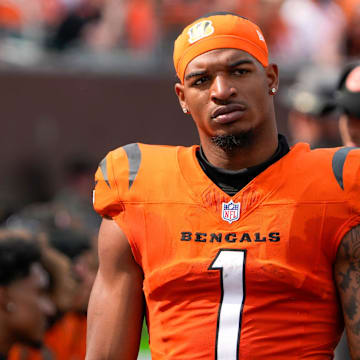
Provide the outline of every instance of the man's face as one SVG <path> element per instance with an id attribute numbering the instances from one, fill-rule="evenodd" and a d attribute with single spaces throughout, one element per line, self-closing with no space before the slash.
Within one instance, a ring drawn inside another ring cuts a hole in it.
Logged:
<path id="1" fill-rule="evenodd" d="M 48 284 L 47 274 L 40 264 L 34 263 L 31 267 L 30 273 L 28 277 L 16 281 L 8 286 L 8 292 L 9 300 L 14 306 L 9 318 L 9 327 L 17 341 L 35 346 L 40 346 L 46 329 L 47 321 L 47 317 L 54 313 L 54 306 L 49 297 L 47 292 Z"/>
<path id="2" fill-rule="evenodd" d="M 360 146 L 360 119 L 356 117 L 343 114 L 340 118 L 339 121 L 339 128 L 342 141 L 345 146 L 353 146 L 357 147 Z"/>
<path id="3" fill-rule="evenodd" d="M 266 128 L 271 113 L 272 101 L 270 93 L 271 87 L 278 87 L 277 68 L 274 64 L 265 68 L 249 54 L 237 49 L 216 49 L 198 56 L 189 63 L 185 72 L 184 84 L 176 84 L 175 89 L 182 107 L 188 109 L 196 124 L 202 141 L 215 136 L 230 135 L 241 136 L 260 128 Z"/>

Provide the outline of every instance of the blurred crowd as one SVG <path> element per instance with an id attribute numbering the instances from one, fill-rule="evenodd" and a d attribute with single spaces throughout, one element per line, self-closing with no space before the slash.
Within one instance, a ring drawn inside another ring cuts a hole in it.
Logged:
<path id="1" fill-rule="evenodd" d="M 0 360 L 84 360 L 86 347 L 87 306 L 91 290 L 96 274 L 98 265 L 97 248 L 97 234 L 101 219 L 92 208 L 91 195 L 94 183 L 93 179 L 97 164 L 82 157 L 76 157 L 65 166 L 65 182 L 51 199 L 45 202 L 33 202 L 14 212 L 3 213 L 0 219 Z M 142 341 L 142 356 L 138 359 L 148 359 L 148 334 L 144 327 Z"/>
<path id="2" fill-rule="evenodd" d="M 50 201 L 45 202 L 31 203 L 18 211 L 4 215 L 1 219 L 0 228 L 0 360 L 81 360 L 85 359 L 86 341 L 86 317 L 88 301 L 97 270 L 97 234 L 101 219 L 92 209 L 91 196 L 95 166 L 87 161 L 76 158 L 66 166 L 66 180 L 63 186 Z M 148 342 L 146 328 L 142 339 L 143 359 L 147 359 Z"/>
<path id="3" fill-rule="evenodd" d="M 282 85 L 286 90 L 279 93 L 278 101 L 287 111 L 287 134 L 291 142 L 306 141 L 314 148 L 328 146 L 360 146 L 360 0 L 98 0 L 0 0 L 0 63 L 23 62 L 34 63 L 43 56 L 55 56 L 75 51 L 88 51 L 98 53 L 127 53 L 134 57 L 158 56 L 161 62 L 164 55 L 170 63 L 172 43 L 183 26 L 204 13 L 218 11 L 233 11 L 255 21 L 263 30 L 273 60 L 280 64 L 280 70 L 290 74 Z M 65 169 L 66 177 L 63 186 L 50 200 L 32 203 L 16 211 L 0 209 L 0 359 L 23 360 L 76 360 L 84 358 L 85 350 L 87 302 L 97 269 L 96 235 L 100 220 L 93 210 L 90 197 L 97 163 L 75 158 Z"/>
<path id="4" fill-rule="evenodd" d="M 295 67 L 305 63 L 338 64 L 345 59 L 352 58 L 360 55 L 360 0 L 31 0 L 0 0 L 0 58 L 10 61 L 15 58 L 10 54 L 20 48 L 24 48 L 23 53 L 35 58 L 45 51 L 60 53 L 77 49 L 85 49 L 96 52 L 107 52 L 117 50 L 143 56 L 154 54 L 168 54 L 175 37 L 185 24 L 206 13 L 217 11 L 233 11 L 246 17 L 258 24 L 264 33 L 272 55 L 276 60 Z"/>
<path id="5" fill-rule="evenodd" d="M 67 182 L 51 201 L 43 203 L 33 203 L 3 219 L 0 235 L 0 357 L 13 360 L 29 359 L 33 360 L 50 359 L 76 360 L 84 359 L 86 335 L 86 313 L 88 300 L 97 269 L 96 235 L 100 220 L 92 210 L 89 194 L 93 185 L 92 176 L 93 168 L 86 162 L 75 161 L 68 169 Z"/>

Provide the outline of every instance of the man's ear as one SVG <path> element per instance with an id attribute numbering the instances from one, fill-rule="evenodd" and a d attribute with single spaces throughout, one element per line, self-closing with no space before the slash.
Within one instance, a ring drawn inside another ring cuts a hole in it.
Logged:
<path id="1" fill-rule="evenodd" d="M 185 101 L 184 86 L 184 85 L 180 83 L 176 83 L 174 89 L 175 87 L 175 92 L 177 96 L 181 107 L 184 112 L 184 109 L 187 109 L 187 106 Z"/>
<path id="2" fill-rule="evenodd" d="M 269 64 L 265 69 L 269 89 L 275 88 L 277 90 L 279 86 L 279 73 L 278 66 L 275 64 Z"/>

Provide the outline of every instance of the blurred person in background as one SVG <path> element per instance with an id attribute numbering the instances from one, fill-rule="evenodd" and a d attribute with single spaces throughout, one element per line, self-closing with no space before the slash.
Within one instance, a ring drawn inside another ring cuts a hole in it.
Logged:
<path id="1" fill-rule="evenodd" d="M 159 33 L 159 24 L 158 2 L 155 0 L 125 0 L 120 2 L 116 0 L 104 0 L 99 20 L 97 23 L 91 24 L 85 29 L 85 39 L 89 47 L 97 51 L 109 51 L 119 49 L 128 49 L 133 56 L 151 54 L 155 49 L 157 45 Z"/>
<path id="2" fill-rule="evenodd" d="M 156 47 L 158 38 L 158 33 L 156 0 L 133 0 L 128 3 L 127 16 L 127 20 L 125 24 L 126 28 L 127 42 L 127 46 L 131 49 L 133 54 L 139 53 L 144 55 L 151 52 Z"/>
<path id="3" fill-rule="evenodd" d="M 246 17 L 258 24 L 262 30 L 267 41 L 269 51 L 274 59 L 279 60 L 283 59 L 285 57 L 289 56 L 289 44 L 292 40 L 289 24 L 287 23 L 281 10 L 284 5 L 284 0 L 256 0 L 252 1 L 246 1 L 240 2 L 245 11 L 244 13 Z M 240 10 L 239 14 L 244 14 Z"/>
<path id="4" fill-rule="evenodd" d="M 120 49 L 125 49 L 130 51 L 132 55 L 142 55 L 150 53 L 156 48 L 158 37 L 158 21 L 157 6 L 158 4 L 156 0 L 125 0 L 121 1 L 115 0 L 56 0 L 62 3 L 66 10 L 57 28 L 49 38 L 48 44 L 49 48 L 59 51 L 65 51 L 73 48 L 88 49 L 98 52 L 109 52 Z"/>
<path id="5" fill-rule="evenodd" d="M 347 20 L 345 30 L 342 41 L 342 50 L 343 55 L 348 62 L 360 57 L 360 0 L 338 0 L 339 5 L 341 6 L 343 10 Z"/>
<path id="6" fill-rule="evenodd" d="M 54 352 L 49 346 L 49 339 L 53 337 L 58 323 L 62 318 L 71 308 L 76 284 L 71 269 L 71 264 L 68 258 L 52 247 L 48 242 L 48 237 L 44 232 L 38 235 L 42 253 L 42 261 L 49 275 L 49 283 L 48 294 L 54 305 L 54 313 L 47 317 L 48 324 L 41 348 L 37 348 L 31 345 L 19 344 L 11 348 L 8 359 L 11 360 L 31 360 L 54 359 Z"/>
<path id="7" fill-rule="evenodd" d="M 340 146 L 341 142 L 338 132 L 338 120 L 337 115 L 334 111 L 336 106 L 334 94 L 337 78 L 333 69 L 320 68 L 316 66 L 309 66 L 300 71 L 295 81 L 289 88 L 287 92 L 283 97 L 284 103 L 289 107 L 288 122 L 288 127 L 292 143 L 303 142 L 308 142 L 312 148 Z"/>
<path id="8" fill-rule="evenodd" d="M 57 26 L 49 38 L 47 43 L 49 48 L 58 51 L 63 51 L 75 47 L 79 47 L 83 42 L 83 32 L 87 25 L 98 22 L 100 16 L 102 7 L 106 0 L 57 0 L 61 5 L 63 9 L 62 15 Z"/>
<path id="9" fill-rule="evenodd" d="M 339 123 L 339 130 L 341 135 L 342 141 L 345 146 L 353 146 L 360 147 L 360 59 L 359 61 L 346 65 L 342 71 L 340 78 L 336 95 L 336 102 L 341 112 Z"/>
<path id="10" fill-rule="evenodd" d="M 77 229 L 52 229 L 49 233 L 49 241 L 50 245 L 63 254 L 71 261 L 73 273 L 77 284 L 74 295 L 72 300 L 71 311 L 78 313 L 82 315 L 86 315 L 88 302 L 91 289 L 97 269 L 97 256 L 96 237 L 91 237 L 87 232 Z"/>
<path id="11" fill-rule="evenodd" d="M 46 343 L 55 355 L 56 360 L 83 360 L 85 356 L 86 346 L 87 307 L 91 290 L 96 274 L 98 265 L 97 260 L 97 250 L 95 237 L 91 237 L 85 232 L 78 229 L 53 229 L 49 234 L 49 244 L 70 259 L 72 266 L 72 272 L 76 282 L 75 290 L 73 294 L 71 304 L 67 311 L 54 327 L 53 331 L 46 336 Z"/>
<path id="12" fill-rule="evenodd" d="M 56 50 L 61 51 L 76 47 L 85 47 L 100 52 L 107 52 L 118 49 L 127 49 L 131 51 L 133 55 L 138 53 L 143 54 L 152 52 L 156 45 L 157 37 L 157 25 L 156 0 L 126 0 L 122 1 L 114 0 L 60 0 L 67 4 L 68 12 L 63 18 L 53 36 L 49 42 L 49 47 Z"/>
<path id="13" fill-rule="evenodd" d="M 50 299 L 48 292 L 49 282 L 49 277 L 42 263 L 41 249 L 31 237 L 31 235 L 23 232 L 4 230 L 0 230 L 0 359 L 6 359 L 11 346 L 17 343 L 26 344 L 37 347 L 41 347 L 47 326 L 47 317 L 54 314 L 54 305 Z"/>
<path id="14" fill-rule="evenodd" d="M 319 65 L 330 65 L 335 66 L 339 64 L 342 59 L 340 50 L 346 21 L 342 8 L 334 1 L 330 0 L 285 0 L 281 9 L 281 16 L 288 30 L 288 41 L 281 54 L 278 54 L 277 60 L 282 62 L 285 67 L 290 67 L 294 69 L 301 67 L 306 64 L 313 63 Z"/>
<path id="15" fill-rule="evenodd" d="M 49 359 L 66 360 L 70 359 L 77 360 L 82 360 L 85 355 L 86 323 L 86 310 L 91 289 L 97 269 L 96 238 L 90 235 L 88 229 L 76 228 L 69 226 L 64 228 L 57 225 L 64 223 L 56 219 L 59 215 L 57 208 L 42 204 L 29 206 L 16 216 L 11 217 L 7 223 L 11 228 L 24 228 L 41 234 L 44 262 L 50 274 L 50 295 L 56 306 L 56 313 L 49 318 L 49 327 L 46 332 L 42 348 L 38 350 L 30 347 L 18 346 L 12 349 L 9 356 L 9 360 L 44 360 Z M 70 221 L 68 225 L 74 222 Z"/>
<path id="16" fill-rule="evenodd" d="M 88 47 L 96 51 L 101 51 L 105 52 L 113 50 L 119 47 L 124 49 L 125 43 L 124 44 L 125 37 L 128 9 L 134 1 L 130 0 L 125 0 L 121 1 L 111 0 L 103 0 L 101 8 L 99 12 L 99 16 L 96 21 L 87 24 L 83 31 L 83 38 Z M 138 13 L 142 13 L 140 8 Z M 139 29 L 141 29 L 141 25 Z"/>

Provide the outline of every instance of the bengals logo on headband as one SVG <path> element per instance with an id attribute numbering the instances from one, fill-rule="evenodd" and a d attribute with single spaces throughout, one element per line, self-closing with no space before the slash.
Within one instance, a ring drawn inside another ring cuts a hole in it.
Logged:
<path id="1" fill-rule="evenodd" d="M 209 36 L 214 32 L 214 28 L 212 24 L 212 21 L 208 20 L 204 20 L 194 25 L 188 30 L 189 40 L 188 40 L 191 44 L 205 37 Z"/>

